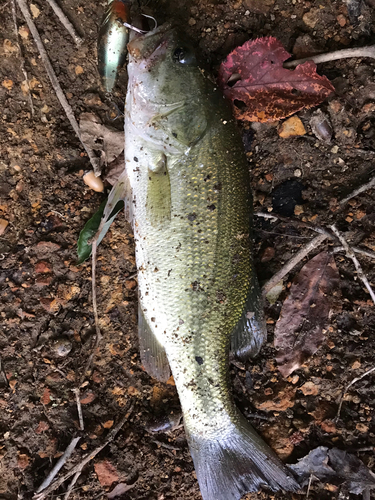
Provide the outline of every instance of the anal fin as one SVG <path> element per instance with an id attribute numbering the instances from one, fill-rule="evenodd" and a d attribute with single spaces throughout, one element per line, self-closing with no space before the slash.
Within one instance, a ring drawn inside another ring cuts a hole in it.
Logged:
<path id="1" fill-rule="evenodd" d="M 247 359 L 257 355 L 266 338 L 267 334 L 266 326 L 263 309 L 263 303 L 261 291 L 255 274 L 253 271 L 250 289 L 245 305 L 244 311 L 232 334 L 231 343 L 231 350 L 239 359 Z"/>
<path id="2" fill-rule="evenodd" d="M 138 324 L 139 344 L 141 360 L 144 367 L 148 374 L 154 378 L 162 382 L 166 382 L 170 377 L 171 373 L 166 353 L 164 348 L 155 337 L 144 315 L 140 305 L 138 306 Z"/>

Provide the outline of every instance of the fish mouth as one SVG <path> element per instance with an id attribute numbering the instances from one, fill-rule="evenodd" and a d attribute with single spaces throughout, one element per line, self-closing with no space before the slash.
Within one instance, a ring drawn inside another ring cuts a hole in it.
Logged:
<path id="1" fill-rule="evenodd" d="M 128 51 L 133 61 L 138 62 L 151 58 L 152 56 L 163 52 L 170 39 L 170 34 L 172 27 L 172 23 L 166 23 L 145 34 L 141 35 L 134 33 L 132 39 L 128 45 Z"/>

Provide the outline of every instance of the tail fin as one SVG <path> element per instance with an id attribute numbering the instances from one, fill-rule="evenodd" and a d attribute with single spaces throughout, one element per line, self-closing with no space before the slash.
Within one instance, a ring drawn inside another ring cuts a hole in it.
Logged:
<path id="1" fill-rule="evenodd" d="M 203 500 L 238 500 L 246 493 L 259 491 L 262 486 L 276 492 L 281 489 L 288 491 L 297 491 L 300 487 L 288 469 L 242 416 L 239 426 L 233 426 L 223 434 L 211 439 L 205 439 L 201 436 L 190 434 L 188 439 Z"/>

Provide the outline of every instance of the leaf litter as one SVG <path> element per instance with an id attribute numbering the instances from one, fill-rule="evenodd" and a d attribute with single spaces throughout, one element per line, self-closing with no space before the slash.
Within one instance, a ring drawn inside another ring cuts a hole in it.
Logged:
<path id="1" fill-rule="evenodd" d="M 278 351 L 276 359 L 279 370 L 284 377 L 288 376 L 294 371 L 302 366 L 305 361 L 316 352 L 323 342 L 324 338 L 323 330 L 327 324 L 330 312 L 334 305 L 339 289 L 339 274 L 333 256 L 327 252 L 321 252 L 305 265 L 295 279 L 291 287 L 289 295 L 283 303 L 279 318 L 276 324 L 274 344 Z"/>
<path id="2" fill-rule="evenodd" d="M 226 97 L 233 102 L 234 116 L 240 120 L 261 122 L 274 121 L 287 117 L 304 108 L 310 108 L 318 105 L 334 92 L 334 88 L 327 78 L 316 73 L 316 64 L 311 61 L 305 62 L 292 71 L 283 67 L 283 63 L 291 56 L 275 37 L 265 37 L 254 40 L 250 40 L 230 53 L 221 65 L 219 72 L 219 83 Z"/>

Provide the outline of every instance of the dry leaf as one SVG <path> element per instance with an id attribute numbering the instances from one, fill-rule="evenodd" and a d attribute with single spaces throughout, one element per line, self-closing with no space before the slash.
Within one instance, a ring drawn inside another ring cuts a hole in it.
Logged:
<path id="1" fill-rule="evenodd" d="M 234 104 L 234 114 L 237 119 L 262 122 L 280 120 L 304 108 L 309 108 L 317 105 L 333 92 L 334 88 L 327 78 L 316 73 L 316 65 L 311 60 L 300 65 L 293 70 L 283 68 L 283 63 L 291 56 L 277 39 L 272 37 L 265 37 L 248 42 L 232 51 L 221 65 L 219 73 L 219 83 L 224 93 Z"/>
<path id="2" fill-rule="evenodd" d="M 317 351 L 324 339 L 323 329 L 326 325 L 331 307 L 334 299 L 333 292 L 339 289 L 339 274 L 333 256 L 326 252 L 321 252 L 307 263 L 302 269 L 294 281 L 289 294 L 282 307 L 275 329 L 275 346 L 279 351 L 276 359 L 281 373 L 285 377 L 297 369 L 312 355 Z"/>
<path id="3" fill-rule="evenodd" d="M 99 481 L 102 486 L 111 486 L 115 482 L 119 480 L 118 474 L 114 466 L 107 460 L 102 460 L 104 461 L 98 462 L 94 465 L 95 471 L 98 477 Z"/>
<path id="4" fill-rule="evenodd" d="M 34 4 L 30 4 L 30 8 L 33 18 L 35 18 L 39 17 L 40 13 L 40 9 Z"/>
<path id="5" fill-rule="evenodd" d="M 11 90 L 13 86 L 13 81 L 9 79 L 5 79 L 4 81 L 3 79 L 2 86 L 8 90 Z"/>
<path id="6" fill-rule="evenodd" d="M 113 162 L 122 152 L 124 149 L 124 133 L 103 125 L 100 121 L 99 117 L 92 113 L 82 113 L 80 116 L 80 122 L 81 138 L 83 142 L 93 150 L 101 152 L 100 161 L 100 166 Z"/>
<path id="7" fill-rule="evenodd" d="M 349 492 L 359 496 L 365 490 L 375 488 L 375 475 L 354 455 L 342 450 L 335 448 L 329 449 L 322 446 L 312 450 L 308 455 L 300 459 L 298 463 L 290 467 L 297 476 L 298 480 L 302 487 L 307 486 L 311 480 L 312 477 L 323 482 L 332 482 L 344 485 Z"/>

